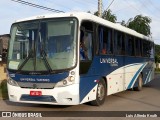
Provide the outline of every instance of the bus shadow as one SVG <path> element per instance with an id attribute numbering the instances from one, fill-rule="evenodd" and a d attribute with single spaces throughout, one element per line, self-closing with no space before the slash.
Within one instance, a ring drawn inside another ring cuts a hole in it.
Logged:
<path id="1" fill-rule="evenodd" d="M 71 106 L 67 105 L 56 105 L 42 104 L 38 104 L 28 103 L 24 103 L 12 102 L 8 100 L 4 100 L 6 104 L 10 106 L 23 107 L 29 107 L 42 108 L 42 109 L 45 108 L 51 108 L 53 111 L 53 108 L 59 109 L 57 108 L 61 109 L 64 108 L 68 108 L 72 106 L 70 105 Z"/>
<path id="2" fill-rule="evenodd" d="M 137 102 L 141 103 L 154 107 L 160 108 L 160 105 L 159 104 L 157 105 L 150 103 L 140 100 L 134 99 L 135 98 L 131 98 L 128 96 L 123 96 L 119 94 L 115 94 L 112 96 L 118 97 L 123 99 L 127 99 L 128 100 Z M 149 88 L 153 89 L 160 90 L 160 83 L 156 83 L 160 81 L 158 80 L 157 79 L 155 83 L 155 80 L 152 80 L 151 82 L 143 86 L 143 90 L 142 91 L 146 89 L 150 89 Z M 129 90 L 127 91 L 131 92 L 134 90 Z"/>
<path id="3" fill-rule="evenodd" d="M 146 88 L 151 88 L 155 89 L 160 90 L 160 78 L 156 78 L 147 84 L 142 87 Z"/>
<path id="4" fill-rule="evenodd" d="M 154 77 L 156 78 L 147 84 L 143 86 L 143 90 L 142 91 L 146 89 L 153 89 L 160 90 L 160 74 L 159 77 Z M 131 100 L 129 101 L 134 101 L 145 104 L 151 106 L 155 107 L 160 108 L 160 105 L 159 104 L 157 105 L 150 103 L 140 100 L 134 99 L 135 98 L 131 98 L 128 96 L 123 96 L 120 94 L 115 94 L 112 96 L 118 97 L 124 99 Z M 126 91 L 132 92 L 134 90 L 130 89 Z"/>
<path id="5" fill-rule="evenodd" d="M 118 97 L 124 99 L 131 100 L 129 101 L 133 101 L 136 102 L 134 101 L 145 104 L 146 105 L 152 106 L 153 107 L 160 108 L 160 105 L 155 105 L 144 101 L 138 100 L 131 98 L 126 97 L 118 95 L 117 96 L 116 94 L 112 96 Z"/>

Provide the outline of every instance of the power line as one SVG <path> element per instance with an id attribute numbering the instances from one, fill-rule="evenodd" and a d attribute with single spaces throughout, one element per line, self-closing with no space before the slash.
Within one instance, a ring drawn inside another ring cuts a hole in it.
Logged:
<path id="1" fill-rule="evenodd" d="M 93 1 L 91 2 L 91 1 L 89 2 L 88 0 L 86 4 L 86 1 L 80 1 L 80 0 L 71 0 L 74 1 L 74 3 L 81 4 L 81 7 L 84 7 L 85 8 L 87 6 L 87 4 L 89 4 L 89 6 L 96 7 L 97 6 L 97 3 L 93 3 Z M 83 5 L 83 6 L 82 6 Z"/>
<path id="2" fill-rule="evenodd" d="M 60 7 L 61 8 L 65 8 L 69 10 L 71 10 L 71 8 L 67 7 L 63 4 L 63 5 L 59 3 L 56 3 L 54 2 L 55 5 Z M 53 1 L 51 0 L 43 0 L 51 4 L 53 4 Z"/>
<path id="3" fill-rule="evenodd" d="M 153 14 L 156 14 L 149 9 L 148 10 L 148 5 L 147 7 L 146 3 L 144 3 L 140 0 L 141 1 L 137 1 L 141 3 L 141 5 L 145 6 L 146 10 L 147 10 L 152 13 L 152 17 L 151 15 L 152 19 L 156 20 L 160 20 L 158 19 L 155 17 L 154 18 L 155 15 Z M 128 5 L 137 11 L 137 13 L 142 14 L 144 13 L 139 9 L 131 4 L 126 0 L 125 0 L 128 4 Z"/>
<path id="4" fill-rule="evenodd" d="M 138 12 L 136 13 L 141 13 L 142 15 L 142 12 L 134 6 L 131 4 L 129 4 L 131 3 L 127 1 L 127 0 L 125 0 L 126 2 L 124 3 L 128 3 L 129 6 L 133 8 Z"/>
<path id="5" fill-rule="evenodd" d="M 114 0 L 112 0 L 112 1 L 108 7 L 107 6 L 106 12 L 112 4 L 113 4 Z"/>
<path id="6" fill-rule="evenodd" d="M 146 10 L 147 11 L 151 13 L 153 16 L 154 12 L 153 10 L 152 12 L 153 8 L 152 10 L 148 8 L 151 8 L 151 4 L 147 1 L 146 0 L 144 1 L 139 0 L 138 2 L 140 2 L 142 6 L 144 6 Z"/>
<path id="7" fill-rule="evenodd" d="M 105 12 L 106 14 L 108 10 L 111 5 L 113 4 L 114 0 L 112 0 L 112 1 L 109 5 L 106 10 L 103 11 Z"/>
<path id="8" fill-rule="evenodd" d="M 89 2 L 89 4 L 94 6 L 98 3 L 97 2 L 97 0 L 96 1 L 96 2 L 92 1 L 93 0 L 89 1 L 88 0 L 86 1 L 74 0 L 72 1 L 74 1 L 81 4 L 85 5 L 87 1 L 87 5 Z"/>
<path id="9" fill-rule="evenodd" d="M 53 12 L 60 13 L 64 13 L 64 11 L 62 11 L 50 8 L 39 5 L 28 2 L 20 0 L 10 0 L 12 1 L 26 5 L 37 8 L 50 11 Z"/>

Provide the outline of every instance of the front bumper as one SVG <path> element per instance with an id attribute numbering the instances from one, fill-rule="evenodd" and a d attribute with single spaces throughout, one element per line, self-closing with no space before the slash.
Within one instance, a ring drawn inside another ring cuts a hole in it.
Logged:
<path id="1" fill-rule="evenodd" d="M 46 104 L 63 105 L 76 105 L 80 103 L 79 98 L 79 84 L 75 84 L 64 87 L 56 87 L 53 89 L 30 89 L 24 88 L 13 86 L 7 83 L 8 90 L 9 100 L 15 102 L 31 103 L 40 104 Z M 30 96 L 30 91 L 41 91 L 42 93 L 42 95 L 40 96 Z"/>

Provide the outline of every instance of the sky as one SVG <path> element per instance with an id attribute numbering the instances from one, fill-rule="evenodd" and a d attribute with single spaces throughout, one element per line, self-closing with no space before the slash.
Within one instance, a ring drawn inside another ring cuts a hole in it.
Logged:
<path id="1" fill-rule="evenodd" d="M 137 15 L 147 16 L 151 18 L 152 20 L 151 25 L 150 23 L 151 29 L 152 37 L 155 43 L 160 45 L 160 27 L 159 29 L 160 23 L 160 0 L 115 0 L 109 8 L 112 12 L 114 14 L 117 16 L 117 22 L 122 22 L 120 21 L 125 20 L 127 22 L 130 18 L 134 18 Z M 14 2 L 11 0 L 0 0 L 0 35 L 7 34 L 9 34 L 11 25 L 16 20 L 20 19 L 37 15 L 41 15 L 53 13 L 54 15 L 54 12 L 44 10 L 25 5 L 19 4 L 21 3 Z M 60 10 L 66 12 L 76 11 L 77 12 L 84 12 L 91 11 L 91 13 L 94 13 L 98 8 L 98 0 L 25 0 L 23 1 L 29 2 L 50 8 Z M 113 0 L 102 0 L 103 2 L 103 10 L 106 10 L 110 4 Z"/>

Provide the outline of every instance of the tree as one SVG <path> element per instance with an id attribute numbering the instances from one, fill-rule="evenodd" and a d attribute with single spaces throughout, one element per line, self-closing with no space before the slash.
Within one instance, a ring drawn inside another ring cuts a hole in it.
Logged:
<path id="1" fill-rule="evenodd" d="M 94 11 L 94 15 L 98 16 L 98 11 L 96 11 L 95 13 Z"/>
<path id="2" fill-rule="evenodd" d="M 156 64 L 157 62 L 160 63 L 160 45 L 156 45 L 155 43 L 155 60 Z"/>
<path id="3" fill-rule="evenodd" d="M 117 18 L 115 14 L 112 14 L 112 12 L 109 8 L 108 10 L 103 12 L 102 17 L 104 19 L 110 21 L 114 23 L 117 21 Z"/>
<path id="4" fill-rule="evenodd" d="M 140 15 L 138 15 L 133 18 L 135 19 L 130 18 L 127 24 L 126 25 L 127 27 L 136 31 L 144 35 L 148 36 L 152 35 L 151 34 L 150 28 L 151 28 L 149 24 L 151 23 L 151 19 L 149 17 Z"/>
<path id="5" fill-rule="evenodd" d="M 122 20 L 121 24 L 122 26 L 126 26 L 126 24 L 124 20 Z"/>
<path id="6" fill-rule="evenodd" d="M 102 14 L 102 18 L 106 20 L 110 21 L 114 23 L 117 21 L 117 18 L 115 14 L 112 14 L 112 12 L 109 8 L 109 10 L 103 12 Z M 98 16 L 98 12 L 97 10 L 94 14 L 94 15 Z"/>

